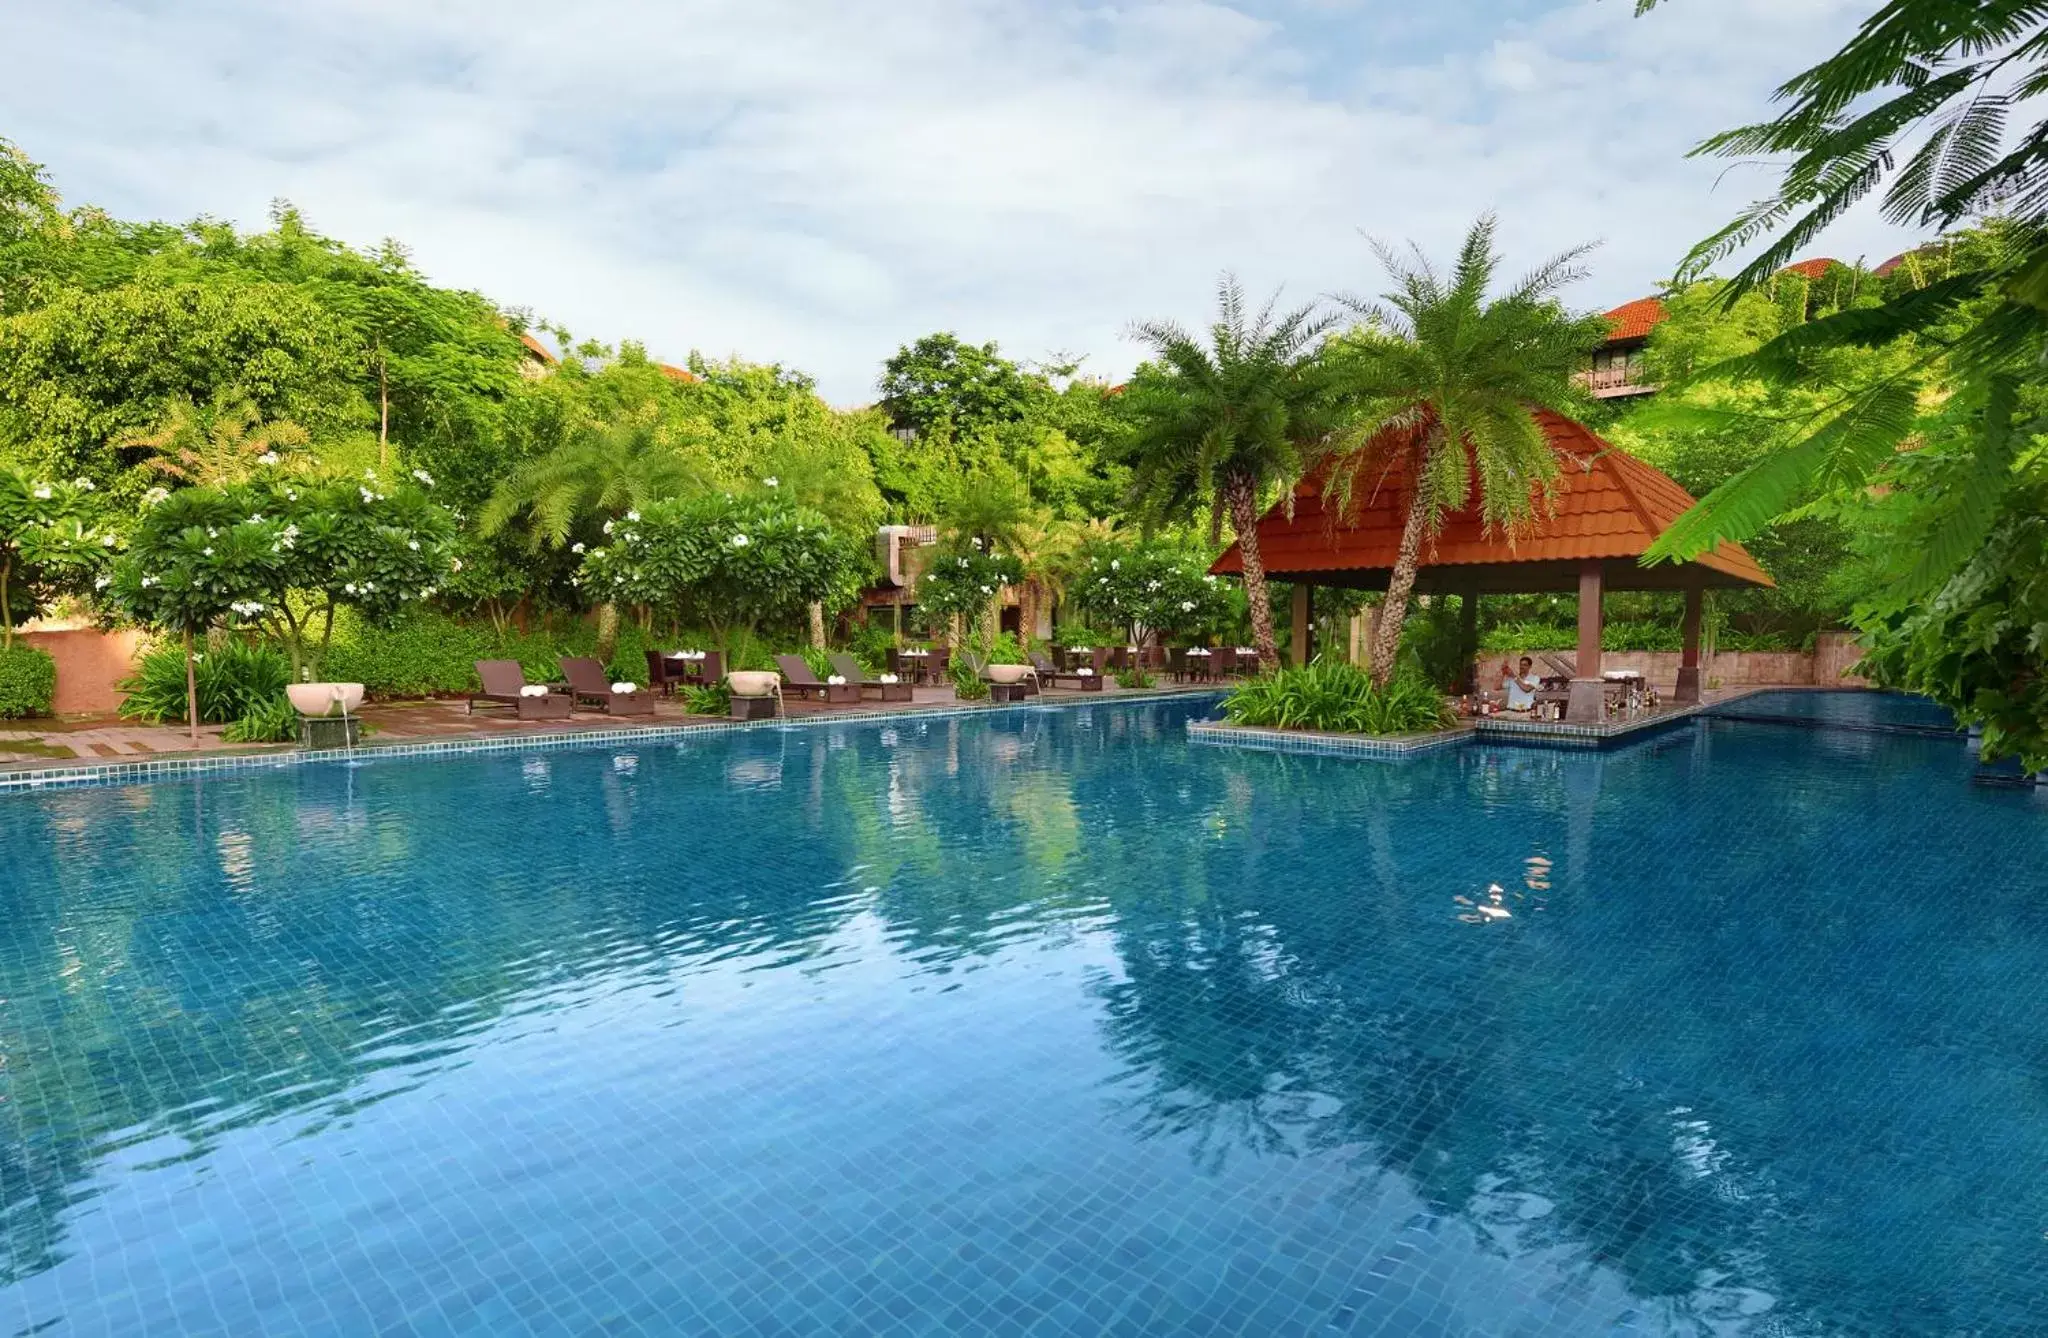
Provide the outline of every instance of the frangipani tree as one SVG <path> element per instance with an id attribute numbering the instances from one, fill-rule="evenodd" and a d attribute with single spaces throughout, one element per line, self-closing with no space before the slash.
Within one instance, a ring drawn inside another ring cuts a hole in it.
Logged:
<path id="1" fill-rule="evenodd" d="M 360 481 L 314 480 L 272 477 L 227 489 L 191 488 L 163 495 L 146 511 L 128 553 L 112 580 L 116 597 L 137 620 L 180 634 L 188 657 L 188 722 L 196 738 L 198 706 L 190 661 L 194 639 L 230 618 L 261 627 L 285 645 L 295 681 L 311 676 L 325 655 L 338 609 L 351 606 L 373 620 L 388 618 L 408 605 L 432 598 L 451 567 L 452 521 L 418 486 L 386 487 L 371 476 Z"/>
<path id="2" fill-rule="evenodd" d="M 193 658 L 194 640 L 236 612 L 260 612 L 277 533 L 262 520 L 247 520 L 244 512 L 216 489 L 192 488 L 169 494 L 156 493 L 133 535 L 127 556 L 116 565 L 110 586 L 117 601 L 136 621 L 176 633 L 181 638 L 186 664 L 188 735 L 199 737 L 199 714 Z"/>
<path id="3" fill-rule="evenodd" d="M 1200 639 L 1216 633 L 1232 621 L 1234 611 L 1229 586 L 1208 573 L 1200 557 L 1159 543 L 1099 548 L 1091 555 L 1088 571 L 1081 584 L 1081 596 L 1091 610 L 1098 611 L 1138 635 L 1148 632 L 1164 637 Z"/>
<path id="4" fill-rule="evenodd" d="M 14 628 L 38 614 L 47 600 L 56 594 L 88 588 L 119 542 L 113 532 L 93 528 L 92 483 L 82 479 L 67 483 L 42 480 L 16 465 L 0 464 L 0 649 L 12 649 Z"/>
<path id="5" fill-rule="evenodd" d="M 811 603 L 838 604 L 854 598 L 867 565 L 859 542 L 834 532 L 819 513 L 771 496 L 732 497 L 721 493 L 697 499 L 656 502 L 604 524 L 606 543 L 585 550 L 578 582 L 596 599 L 637 605 L 666 614 L 678 624 L 685 618 L 702 619 L 727 653 L 751 638 L 763 621 L 798 618 Z"/>
<path id="6" fill-rule="evenodd" d="M 989 550 L 970 541 L 948 545 L 934 555 L 927 569 L 917 578 L 916 593 L 918 606 L 927 614 L 949 619 L 958 618 L 965 627 L 974 628 L 986 621 L 1004 587 L 1022 582 L 1025 573 L 1021 561 L 1013 555 Z"/>

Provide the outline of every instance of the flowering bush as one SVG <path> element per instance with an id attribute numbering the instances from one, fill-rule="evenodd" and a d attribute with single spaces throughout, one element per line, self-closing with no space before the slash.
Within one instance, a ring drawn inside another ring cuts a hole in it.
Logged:
<path id="1" fill-rule="evenodd" d="M 1076 591 L 1077 599 L 1090 609 L 1138 633 L 1149 630 L 1163 637 L 1198 640 L 1219 632 L 1235 621 L 1232 586 L 1208 574 L 1199 556 L 1163 545 L 1133 545 L 1101 549 L 1091 556 L 1088 570 Z"/>
<path id="2" fill-rule="evenodd" d="M 917 605 L 929 616 L 944 618 L 959 615 L 971 626 L 978 622 L 1005 586 L 1021 583 L 1024 578 L 1022 565 L 1016 558 L 970 545 L 965 545 L 938 553 L 916 582 Z"/>
<path id="3" fill-rule="evenodd" d="M 578 583 L 594 598 L 656 610 L 668 621 L 707 624 L 724 650 L 730 651 L 735 637 L 748 641 L 764 620 L 798 616 L 810 603 L 842 604 L 856 597 L 867 567 L 863 551 L 855 542 L 834 533 L 820 513 L 773 498 L 716 496 L 660 502 L 605 524 L 606 543 L 583 551 Z"/>
<path id="4" fill-rule="evenodd" d="M 376 622 L 433 597 L 455 563 L 449 552 L 454 528 L 447 514 L 411 485 L 390 488 L 367 476 L 362 482 L 267 479 L 221 489 L 189 488 L 167 495 L 145 512 L 128 556 L 117 568 L 112 584 L 118 599 L 142 622 L 195 634 L 230 618 L 261 626 L 286 646 L 294 680 L 310 675 L 325 654 L 337 609 L 349 606 Z"/>
<path id="5" fill-rule="evenodd" d="M 93 485 L 84 478 L 67 483 L 42 480 L 15 466 L 0 463 L 0 649 L 12 645 L 13 627 L 36 616 L 55 595 L 88 589 L 110 559 L 119 539 L 111 530 L 94 528 Z"/>

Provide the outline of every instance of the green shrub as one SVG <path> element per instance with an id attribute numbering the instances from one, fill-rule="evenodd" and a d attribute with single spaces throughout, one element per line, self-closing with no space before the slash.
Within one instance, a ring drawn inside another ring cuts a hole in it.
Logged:
<path id="1" fill-rule="evenodd" d="M 680 691 L 688 714 L 721 716 L 730 713 L 731 691 L 727 684 L 722 682 L 713 684 L 686 686 Z"/>
<path id="2" fill-rule="evenodd" d="M 288 742 L 298 736 L 298 713 L 286 696 L 281 695 L 258 705 L 223 730 L 223 741 L 230 743 Z"/>
<path id="3" fill-rule="evenodd" d="M 992 664 L 1019 665 L 1029 664 L 1029 659 L 1017 636 L 1011 632 L 1005 631 L 998 634 L 992 643 L 988 656 L 988 662 Z"/>
<path id="4" fill-rule="evenodd" d="M 203 723 L 232 723 L 282 697 L 290 678 L 290 664 L 282 653 L 267 645 L 228 639 L 223 645 L 198 652 L 193 666 L 200 718 Z M 186 672 L 182 647 L 173 643 L 158 646 L 144 655 L 135 674 L 117 685 L 127 695 L 119 710 L 122 717 L 158 723 L 186 718 Z"/>
<path id="5" fill-rule="evenodd" d="M 1114 677 L 1120 687 L 1131 690 L 1146 689 L 1155 686 L 1155 679 L 1140 666 L 1134 664 L 1130 667 L 1116 672 Z"/>
<path id="6" fill-rule="evenodd" d="M 949 662 L 948 673 L 954 687 L 957 699 L 964 701 L 977 701 L 990 697 L 990 687 L 977 670 L 968 663 L 964 657 L 957 657 Z"/>
<path id="7" fill-rule="evenodd" d="M 56 671 L 54 660 L 40 649 L 23 643 L 0 651 L 0 720 L 49 715 L 54 698 Z"/>
<path id="8" fill-rule="evenodd" d="M 876 620 L 857 626 L 846 648 L 871 675 L 886 668 L 888 651 L 897 647 L 892 623 Z"/>
<path id="9" fill-rule="evenodd" d="M 1384 689 L 1376 689 L 1368 672 L 1347 663 L 1318 659 L 1307 665 L 1248 680 L 1230 692 L 1223 705 L 1228 720 L 1245 725 L 1379 735 L 1423 732 L 1451 725 L 1454 716 L 1441 693 L 1429 681 L 1417 663 L 1409 662 Z"/>

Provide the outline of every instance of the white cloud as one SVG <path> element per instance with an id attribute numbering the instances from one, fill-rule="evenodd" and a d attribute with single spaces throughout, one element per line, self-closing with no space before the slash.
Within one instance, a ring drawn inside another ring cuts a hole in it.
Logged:
<path id="1" fill-rule="evenodd" d="M 1567 2 L 1526 21 L 1444 20 L 1420 56 L 1412 10 L 1394 0 L 1270 9 L 1165 0 L 1139 5 L 983 0 L 750 0 L 750 4 L 363 0 L 312 7 L 214 0 L 159 9 L 111 0 L 73 0 L 10 17 L 18 49 L 35 52 L 0 89 L 0 130 L 52 166 L 68 195 L 132 215 L 222 214 L 253 226 L 272 196 L 291 197 L 320 228 L 361 243 L 398 235 L 430 273 L 561 320 L 581 335 L 636 337 L 672 360 L 695 348 L 802 365 L 841 403 L 868 398 L 879 361 L 898 344 L 942 326 L 1024 356 L 1066 349 L 1115 374 L 1136 357 L 1122 331 L 1138 316 L 1203 320 L 1220 269 L 1300 299 L 1377 280 L 1359 230 L 1446 252 L 1478 210 L 1497 208 L 1514 263 L 1593 237 L 1607 240 L 1579 299 L 1603 307 L 1646 290 L 1766 181 L 1681 157 L 1703 135 L 1763 112 L 1769 87 L 1846 36 L 1870 0 L 1739 0 L 1668 6 L 1639 21 L 1621 0 Z M 1875 257 L 1897 248 L 1899 235 L 1860 215 L 1840 224 L 1823 249 Z"/>

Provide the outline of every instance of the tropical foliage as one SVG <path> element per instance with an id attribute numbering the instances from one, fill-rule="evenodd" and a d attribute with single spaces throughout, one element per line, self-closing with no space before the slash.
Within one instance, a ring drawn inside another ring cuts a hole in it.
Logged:
<path id="1" fill-rule="evenodd" d="M 53 704 L 56 684 L 56 668 L 54 660 L 44 651 L 29 645 L 0 646 L 0 720 L 47 715 Z"/>
<path id="2" fill-rule="evenodd" d="M 721 649 L 731 650 L 737 639 L 749 639 L 764 621 L 795 616 L 809 603 L 840 604 L 851 598 L 867 568 L 864 552 L 831 529 L 821 514 L 774 497 L 736 498 L 721 494 L 689 501 L 664 501 L 604 523 L 605 543 L 584 553 L 580 583 L 603 598 L 639 607 L 648 617 L 663 616 L 675 627 L 686 620 L 712 628 Z"/>
<path id="3" fill-rule="evenodd" d="M 1289 668 L 1238 684 L 1224 700 L 1223 709 L 1230 722 L 1250 726 L 1383 735 L 1425 732 L 1450 725 L 1453 715 L 1441 691 L 1413 664 L 1382 682 L 1359 666 L 1317 658 L 1307 665 Z"/>

